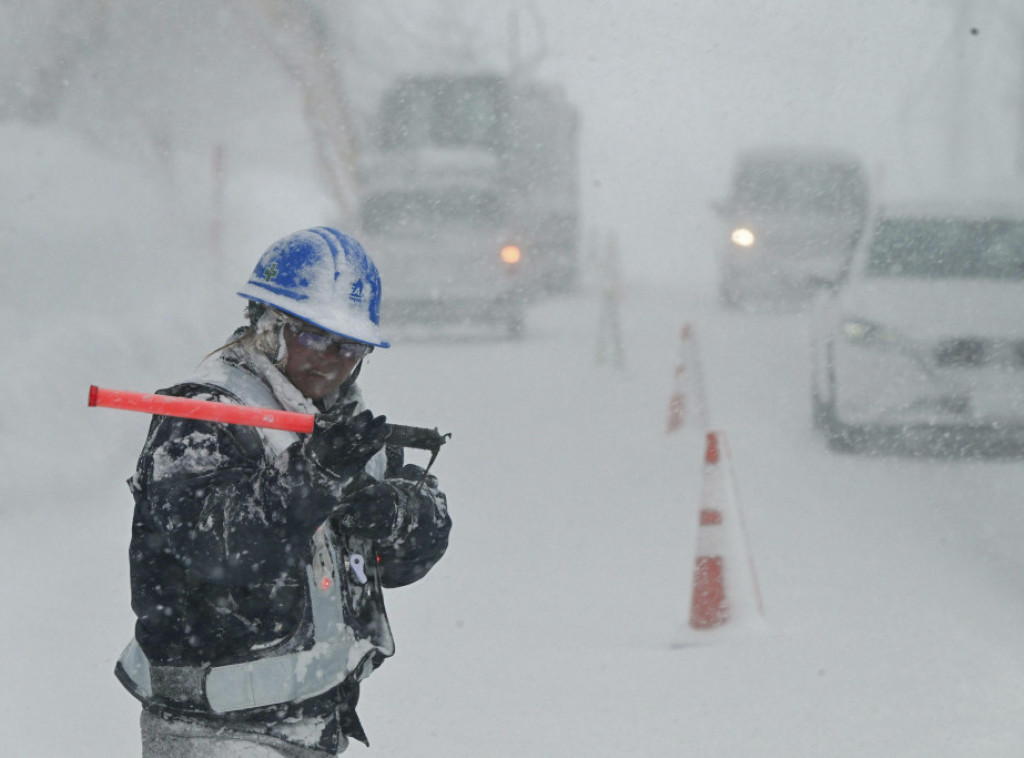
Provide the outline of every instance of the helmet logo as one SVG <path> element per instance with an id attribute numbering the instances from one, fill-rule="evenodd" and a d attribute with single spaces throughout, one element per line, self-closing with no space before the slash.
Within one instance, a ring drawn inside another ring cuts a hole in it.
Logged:
<path id="1" fill-rule="evenodd" d="M 357 302 L 362 302 L 364 298 L 364 283 L 362 279 L 358 279 L 352 283 L 351 290 L 349 296 L 350 300 Z"/>
<path id="2" fill-rule="evenodd" d="M 266 268 L 265 269 L 262 277 L 264 281 L 269 282 L 274 281 L 277 277 L 279 272 L 278 270 L 276 261 Z"/>

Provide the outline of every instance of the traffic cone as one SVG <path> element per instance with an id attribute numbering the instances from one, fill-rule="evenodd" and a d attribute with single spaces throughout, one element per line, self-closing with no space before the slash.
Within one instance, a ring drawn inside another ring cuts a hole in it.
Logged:
<path id="1" fill-rule="evenodd" d="M 688 628 L 681 637 L 679 645 L 702 639 L 710 633 L 722 634 L 753 629 L 763 624 L 763 613 L 760 596 L 732 479 L 731 462 L 723 431 L 707 432 L 699 520 Z"/>
<path id="2" fill-rule="evenodd" d="M 698 554 L 695 559 L 694 578 L 691 603 L 690 626 L 696 629 L 709 629 L 721 626 L 729 620 L 729 609 L 726 592 L 724 566 L 724 552 L 721 540 L 722 515 L 718 510 L 706 508 L 701 510 Z"/>
<path id="3" fill-rule="evenodd" d="M 670 434 L 679 430 L 687 423 L 687 415 L 695 416 L 695 422 L 700 430 L 708 428 L 707 405 L 704 397 L 702 374 L 696 342 L 691 325 L 685 322 L 680 331 L 680 359 L 675 371 L 673 390 L 669 400 L 665 434 Z"/>
<path id="4" fill-rule="evenodd" d="M 671 433 L 680 429 L 684 426 L 685 418 L 685 396 L 681 385 L 680 378 L 685 371 L 685 365 L 679 365 L 676 370 L 676 384 L 669 402 L 666 426 L 666 433 Z"/>
<path id="5" fill-rule="evenodd" d="M 723 518 L 721 508 L 721 477 L 718 472 L 721 456 L 716 431 L 706 434 L 705 465 L 701 508 L 699 516 L 698 542 L 695 563 L 691 603 L 690 626 L 696 629 L 709 629 L 721 626 L 729 620 L 729 610 L 725 584 L 724 564 L 726 548 L 723 532 Z"/>

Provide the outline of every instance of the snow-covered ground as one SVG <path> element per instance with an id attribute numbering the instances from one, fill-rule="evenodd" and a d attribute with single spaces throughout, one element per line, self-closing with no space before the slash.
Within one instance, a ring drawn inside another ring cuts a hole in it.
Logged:
<path id="1" fill-rule="evenodd" d="M 435 464 L 456 522 L 449 554 L 425 580 L 387 595 L 399 653 L 367 682 L 360 711 L 374 747 L 352 746 L 350 755 L 467 758 L 483 756 L 1018 756 L 1024 753 L 1022 625 L 1024 469 L 1020 460 L 944 460 L 831 455 L 810 431 L 806 317 L 799 314 L 736 314 L 717 309 L 711 283 L 634 282 L 629 283 L 621 310 L 626 358 L 624 369 L 596 362 L 600 299 L 592 289 L 534 307 L 521 342 L 467 331 L 444 337 L 393 331 L 395 348 L 372 355 L 362 381 L 373 408 L 397 422 L 438 427 L 455 435 Z M 0 231 L 8 273 L 1 313 L 8 341 L 0 411 L 0 681 L 0 756 L 137 756 L 137 705 L 112 676 L 113 663 L 131 632 L 127 568 L 131 505 L 126 486 L 148 422 L 144 416 L 85 407 L 89 384 L 148 390 L 179 380 L 235 326 L 242 313 L 235 282 L 274 237 L 322 220 L 290 211 L 260 218 L 230 242 L 233 258 L 217 270 L 201 252 L 205 229 L 179 229 L 131 168 L 88 156 L 82 145 L 6 130 L 5 183 L 46 198 L 21 204 L 36 213 L 5 216 Z M 687 618 L 701 486 L 703 429 L 693 421 L 673 436 L 663 432 L 684 322 L 698 338 L 712 426 L 725 431 L 765 609 L 766 630 L 715 644 L 674 647 Z M 93 173 L 106 195 L 66 180 L 67 167 Z"/>

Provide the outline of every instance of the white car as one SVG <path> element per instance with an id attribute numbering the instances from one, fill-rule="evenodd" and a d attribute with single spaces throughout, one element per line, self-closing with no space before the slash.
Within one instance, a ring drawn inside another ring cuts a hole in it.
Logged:
<path id="1" fill-rule="evenodd" d="M 1024 212 L 1002 208 L 930 207 L 881 209 L 855 253 L 847 276 L 833 295 L 818 298 L 811 316 L 813 421 L 834 450 L 852 451 L 885 441 L 935 443 L 954 452 L 983 451 L 1008 444 L 1018 449 L 1024 441 Z"/>

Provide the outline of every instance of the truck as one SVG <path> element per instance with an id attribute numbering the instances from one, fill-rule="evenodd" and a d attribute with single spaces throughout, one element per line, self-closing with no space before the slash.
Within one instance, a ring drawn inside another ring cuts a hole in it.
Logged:
<path id="1" fill-rule="evenodd" d="M 571 290 L 577 279 L 579 238 L 578 115 L 560 87 L 495 73 L 404 75 L 383 92 L 372 129 L 372 148 L 361 153 L 361 235 L 381 271 L 384 284 L 382 316 L 390 322 L 444 323 L 465 322 L 503 325 L 511 336 L 522 334 L 527 306 L 539 298 Z"/>

